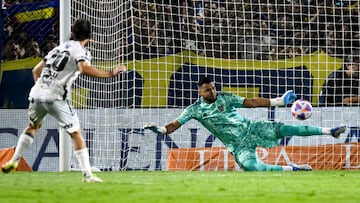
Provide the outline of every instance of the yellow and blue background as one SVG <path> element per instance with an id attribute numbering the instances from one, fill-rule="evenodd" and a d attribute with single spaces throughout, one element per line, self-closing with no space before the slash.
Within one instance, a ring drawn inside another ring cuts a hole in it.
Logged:
<path id="1" fill-rule="evenodd" d="M 126 75 L 111 81 L 107 80 L 100 81 L 101 85 L 93 85 L 91 80 L 85 79 L 75 83 L 73 95 L 74 103 L 76 108 L 97 107 L 131 107 L 142 108 L 183 107 L 188 105 L 197 99 L 197 82 L 199 78 L 206 75 L 213 77 L 219 91 L 227 91 L 248 97 L 261 96 L 269 98 L 279 96 L 287 90 L 294 89 L 299 98 L 309 99 L 316 106 L 320 91 L 325 80 L 333 71 L 342 67 L 342 59 L 331 57 L 321 52 L 287 60 L 275 61 L 237 60 L 221 59 L 202 57 L 187 51 L 157 58 L 122 62 L 128 66 L 129 70 Z M 27 108 L 27 97 L 33 82 L 31 70 L 41 59 L 32 57 L 20 60 L 4 62 L 1 69 L 0 108 Z M 93 98 L 99 98 L 96 103 Z M 107 97 L 111 102 L 106 101 Z"/>

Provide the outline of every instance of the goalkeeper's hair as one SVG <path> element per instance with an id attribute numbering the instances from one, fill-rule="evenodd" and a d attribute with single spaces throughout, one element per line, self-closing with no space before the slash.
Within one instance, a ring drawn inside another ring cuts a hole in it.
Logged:
<path id="1" fill-rule="evenodd" d="M 91 31 L 91 24 L 88 20 L 82 19 L 77 19 L 74 23 L 72 27 L 71 40 L 75 40 L 80 41 L 87 39 L 90 39 Z"/>
<path id="2" fill-rule="evenodd" d="M 209 77 L 204 77 L 200 79 L 198 83 L 198 87 L 200 87 L 204 84 L 208 84 L 214 81 Z"/>

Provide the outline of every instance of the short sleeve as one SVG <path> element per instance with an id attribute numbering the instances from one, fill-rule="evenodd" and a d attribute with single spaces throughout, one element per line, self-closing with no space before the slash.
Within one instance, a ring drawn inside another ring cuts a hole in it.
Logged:
<path id="1" fill-rule="evenodd" d="M 243 97 L 233 94 L 227 94 L 226 97 L 227 103 L 228 103 L 232 106 L 236 108 L 242 108 L 243 106 L 243 102 L 244 104 L 245 97 Z"/>
<path id="2" fill-rule="evenodd" d="M 182 125 L 184 124 L 193 118 L 194 106 L 195 105 L 191 105 L 187 107 L 176 120 Z"/>
<path id="3" fill-rule="evenodd" d="M 80 51 L 75 51 L 74 56 L 74 58 L 76 62 L 77 63 L 81 61 L 84 61 L 88 63 L 89 64 L 91 64 L 91 55 L 89 51 L 85 50 L 80 50 L 82 51 L 78 50 Z"/>

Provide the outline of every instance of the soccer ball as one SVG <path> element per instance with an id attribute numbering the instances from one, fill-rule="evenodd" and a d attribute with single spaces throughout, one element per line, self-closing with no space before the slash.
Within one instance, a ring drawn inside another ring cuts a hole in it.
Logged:
<path id="1" fill-rule="evenodd" d="M 296 100 L 292 105 L 291 110 L 292 114 L 296 119 L 301 120 L 305 120 L 312 116 L 312 106 L 310 102 L 306 100 L 300 99 L 298 100 Z"/>

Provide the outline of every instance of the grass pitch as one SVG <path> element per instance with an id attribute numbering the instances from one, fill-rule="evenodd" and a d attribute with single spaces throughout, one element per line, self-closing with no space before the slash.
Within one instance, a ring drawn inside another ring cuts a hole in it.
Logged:
<path id="1" fill-rule="evenodd" d="M 125 202 L 134 203 L 138 202 L 155 203 L 169 202 L 173 203 L 178 202 L 190 203 L 195 202 L 212 202 L 223 203 L 246 202 L 287 203 L 304 202 L 325 203 L 360 202 L 360 171 L 323 171 L 301 172 L 177 172 L 105 172 L 96 174 L 106 182 L 99 184 L 81 182 L 81 172 L 18 172 L 7 174 L 0 174 L 0 203 L 41 202 L 47 203 L 54 202 L 64 203 L 71 202 L 81 203 L 96 202 Z"/>

